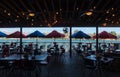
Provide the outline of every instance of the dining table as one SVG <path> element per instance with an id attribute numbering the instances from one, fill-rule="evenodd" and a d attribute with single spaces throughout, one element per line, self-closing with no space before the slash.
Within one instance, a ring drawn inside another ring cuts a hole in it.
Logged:
<path id="1" fill-rule="evenodd" d="M 107 63 L 113 61 L 113 58 L 101 56 L 100 58 L 100 62 L 101 61 L 105 63 Z M 90 60 L 97 61 L 97 59 L 96 55 L 93 54 L 93 55 L 86 56 L 85 58 Z"/>
<path id="2" fill-rule="evenodd" d="M 99 75 L 97 76 L 102 77 L 102 72 L 103 64 L 111 64 L 111 63 L 114 59 L 110 57 L 106 57 L 102 56 L 97 57 L 95 54 L 94 54 L 84 57 L 85 59 L 93 61 L 95 63 L 97 70 L 98 68 Z"/>
<path id="3" fill-rule="evenodd" d="M 13 54 L 9 56 L 5 57 L 1 57 L 0 60 L 1 61 L 5 61 L 9 63 L 8 66 L 11 65 L 11 68 L 14 69 L 15 69 L 16 64 L 14 67 L 14 64 L 17 60 L 18 63 L 17 64 L 21 61 L 23 61 L 28 62 L 28 61 L 33 64 L 35 65 L 35 69 L 38 73 L 41 72 L 41 67 L 39 63 L 42 61 L 47 61 L 48 54 L 46 52 L 45 54 L 35 55 L 28 55 L 27 60 L 24 56 L 24 54 Z M 24 63 L 25 62 L 21 63 L 24 64 Z M 25 68 L 24 66 L 23 69 Z M 29 65 L 29 64 L 28 63 L 28 65 Z"/>
<path id="4" fill-rule="evenodd" d="M 5 57 L 1 57 L 0 60 L 13 61 L 17 60 L 26 59 L 24 55 L 25 54 L 12 54 L 12 55 Z M 42 54 L 38 55 L 29 55 L 27 56 L 27 60 L 28 60 L 41 61 L 46 60 L 48 56 L 48 54 Z"/>

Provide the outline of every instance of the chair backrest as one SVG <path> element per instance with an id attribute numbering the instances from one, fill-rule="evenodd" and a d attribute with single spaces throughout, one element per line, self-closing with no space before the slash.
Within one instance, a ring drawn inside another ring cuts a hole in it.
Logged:
<path id="1" fill-rule="evenodd" d="M 92 60 L 84 58 L 84 63 L 85 67 L 91 69 L 95 69 L 96 68 L 96 64 L 94 60 Z"/>
<path id="2" fill-rule="evenodd" d="M 14 62 L 15 66 L 19 67 L 20 69 L 29 70 L 33 70 L 35 68 L 35 64 L 34 61 L 30 60 L 31 61 L 24 59 L 20 59 L 22 60 L 17 60 Z"/>
<path id="3" fill-rule="evenodd" d="M 0 62 L 0 66 L 9 66 L 9 65 L 8 61 L 1 60 Z"/>

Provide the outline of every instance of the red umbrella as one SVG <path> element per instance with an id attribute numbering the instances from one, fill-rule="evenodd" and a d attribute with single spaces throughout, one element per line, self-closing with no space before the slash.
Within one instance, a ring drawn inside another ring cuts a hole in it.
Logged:
<path id="1" fill-rule="evenodd" d="M 19 31 L 17 31 L 7 36 L 7 38 L 20 38 L 20 34 L 21 35 Z M 22 38 L 26 38 L 26 35 L 22 34 Z"/>
<path id="2" fill-rule="evenodd" d="M 56 31 L 57 30 L 53 30 L 52 32 L 45 36 L 48 38 L 56 38 L 65 37 L 65 35 Z"/>
<path id="3" fill-rule="evenodd" d="M 105 39 L 117 39 L 117 36 L 114 35 L 105 31 L 102 31 L 102 32 L 98 34 L 98 38 Z M 95 36 L 92 37 L 95 38 L 96 38 L 96 34 Z"/>

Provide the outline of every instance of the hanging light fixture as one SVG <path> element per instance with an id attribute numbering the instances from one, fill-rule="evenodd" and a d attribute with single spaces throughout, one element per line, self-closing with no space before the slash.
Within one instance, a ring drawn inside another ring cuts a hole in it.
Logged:
<path id="1" fill-rule="evenodd" d="M 10 14 L 12 13 L 8 13 L 8 16 L 12 15 Z"/>
<path id="2" fill-rule="evenodd" d="M 33 17 L 34 15 L 35 17 L 35 13 L 31 12 L 30 11 L 29 16 Z"/>
<path id="3" fill-rule="evenodd" d="M 88 16 L 91 16 L 93 14 L 93 10 L 91 6 L 92 2 L 92 0 L 89 0 L 89 5 L 88 10 L 84 13 Z M 94 8 L 96 8 L 95 6 Z"/>
<path id="4" fill-rule="evenodd" d="M 91 16 L 93 14 L 93 10 L 91 9 L 87 11 L 86 14 L 87 16 Z"/>

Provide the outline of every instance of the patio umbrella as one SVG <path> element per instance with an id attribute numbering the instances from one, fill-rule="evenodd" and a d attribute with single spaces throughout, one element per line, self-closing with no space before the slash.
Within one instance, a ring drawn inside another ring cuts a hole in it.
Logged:
<path id="1" fill-rule="evenodd" d="M 45 37 L 45 35 L 37 30 L 35 31 L 34 32 L 29 34 L 28 36 L 27 34 L 27 37 L 31 37 L 36 38 L 36 45 L 37 43 L 37 38 L 40 37 Z"/>
<path id="2" fill-rule="evenodd" d="M 55 38 L 61 38 L 65 37 L 65 35 L 55 30 L 54 30 L 45 36 L 47 37 L 45 38 L 54 38 L 54 42 L 55 40 Z"/>
<path id="3" fill-rule="evenodd" d="M 20 38 L 21 35 L 19 31 L 17 31 L 7 36 L 7 38 Z M 22 34 L 22 38 L 26 38 L 26 35 Z"/>
<path id="4" fill-rule="evenodd" d="M 52 32 L 45 36 L 48 38 L 58 38 L 65 37 L 65 35 L 56 31 L 57 30 L 53 30 Z"/>
<path id="5" fill-rule="evenodd" d="M 113 35 L 114 34 L 109 33 L 106 31 L 102 31 L 102 32 L 98 34 L 98 38 L 103 39 L 117 39 L 117 36 Z M 104 44 L 103 46 L 105 51 L 105 49 L 106 45 Z M 96 34 L 95 36 L 92 37 L 95 38 L 96 38 Z M 104 42 L 106 41 L 104 40 L 103 40 Z"/>
<path id="6" fill-rule="evenodd" d="M 45 36 L 48 38 L 53 38 L 54 40 L 54 44 L 53 42 L 55 49 L 55 54 L 58 54 L 57 50 L 58 51 L 59 51 L 58 48 L 59 50 L 58 45 L 55 41 L 55 38 L 61 38 L 65 37 L 65 35 L 55 30 L 54 30 L 47 35 Z"/>
<path id="7" fill-rule="evenodd" d="M 0 32 L 0 37 L 6 37 L 8 35 L 2 32 Z"/>
<path id="8" fill-rule="evenodd" d="M 102 31 L 102 32 L 98 34 L 98 38 L 105 39 L 117 39 L 117 36 L 113 35 L 114 34 L 109 33 L 106 31 Z M 96 38 L 96 34 L 95 36 L 92 37 L 95 38 Z"/>
<path id="9" fill-rule="evenodd" d="M 73 38 L 82 38 L 80 39 L 85 38 L 87 39 L 92 38 L 90 36 L 85 33 L 81 31 L 77 31 L 79 32 L 73 34 L 72 37 Z"/>
<path id="10" fill-rule="evenodd" d="M 22 37 L 19 31 L 15 31 L 17 32 L 12 33 L 6 37 L 9 38 L 18 38 L 23 37 L 21 38 L 26 38 L 26 35 L 22 34 Z M 18 42 L 18 39 L 17 40 Z"/>
<path id="11" fill-rule="evenodd" d="M 76 38 L 83 39 L 83 38 L 87 39 L 92 38 L 90 36 L 85 33 L 81 31 L 79 31 L 75 33 L 72 35 L 72 38 Z M 82 45 L 82 46 L 85 52 L 85 49 L 86 45 Z"/>

